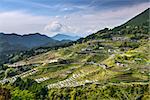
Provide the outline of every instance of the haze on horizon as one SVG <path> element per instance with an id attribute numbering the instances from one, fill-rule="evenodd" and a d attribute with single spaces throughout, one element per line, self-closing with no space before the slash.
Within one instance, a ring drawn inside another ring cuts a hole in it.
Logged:
<path id="1" fill-rule="evenodd" d="M 97 31 L 105 27 L 112 28 L 125 22 L 136 15 L 140 13 L 149 7 L 150 3 L 149 4 L 149 0 L 1 0 L 0 3 L 0 32 L 9 33 L 26 34 L 31 33 L 35 33 L 37 32 L 50 36 L 54 35 L 58 33 L 64 33 L 70 35 L 86 36 L 87 35 Z"/>

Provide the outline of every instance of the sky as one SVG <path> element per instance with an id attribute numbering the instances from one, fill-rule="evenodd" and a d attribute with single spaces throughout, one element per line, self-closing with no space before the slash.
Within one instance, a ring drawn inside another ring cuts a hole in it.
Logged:
<path id="1" fill-rule="evenodd" d="M 68 34 L 69 35 L 86 36 L 106 27 L 111 28 L 122 24 L 127 21 L 131 18 L 140 13 L 148 8 L 150 4 L 148 0 L 0 0 L 0 32 L 9 33 L 7 34 L 14 33 L 21 34 L 38 33 L 36 32 L 50 36 L 52 36 L 58 33 Z"/>

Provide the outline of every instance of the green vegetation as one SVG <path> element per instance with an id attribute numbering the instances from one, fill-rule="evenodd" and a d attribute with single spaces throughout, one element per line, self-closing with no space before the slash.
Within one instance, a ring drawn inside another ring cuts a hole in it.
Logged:
<path id="1" fill-rule="evenodd" d="M 10 56 L 7 64 L 2 63 L 0 66 L 0 83 L 2 83 L 2 87 L 0 90 L 3 94 L 2 95 L 0 91 L 0 99 L 11 98 L 13 100 L 78 100 L 138 100 L 150 100 L 150 86 L 149 82 L 150 76 L 150 46 L 149 35 L 147 21 L 148 23 L 148 15 L 149 9 L 141 14 L 135 17 L 126 23 L 118 27 L 111 29 L 106 28 L 88 36 L 71 43 L 53 47 L 54 48 L 45 48 L 33 49 L 29 51 L 16 53 Z"/>
<path id="2" fill-rule="evenodd" d="M 86 100 L 84 99 L 93 100 L 99 100 L 103 99 L 108 100 L 138 100 L 136 99 L 143 100 L 148 100 L 150 98 L 149 93 L 149 88 L 148 84 L 126 84 L 114 85 L 110 84 L 105 86 L 105 85 L 103 86 L 95 84 L 88 84 L 85 86 L 83 86 L 75 88 L 71 88 L 55 89 L 51 89 L 49 92 L 49 96 L 51 100 L 57 99 L 61 99 L 68 100 L 66 99 L 73 100 Z"/>
<path id="3" fill-rule="evenodd" d="M 48 90 L 47 88 L 42 86 L 42 85 L 39 84 L 35 81 L 31 79 L 26 79 L 28 80 L 24 81 L 20 78 L 16 78 L 18 79 L 14 82 L 12 86 L 15 87 L 16 87 L 12 93 L 13 97 L 12 99 L 16 100 L 14 99 L 19 99 L 23 100 L 21 99 L 25 100 L 25 98 L 26 98 L 30 99 L 28 98 L 35 99 L 45 99 L 47 98 L 47 94 Z M 20 91 L 22 92 L 19 92 Z M 28 95 L 29 94 L 31 95 Z"/>

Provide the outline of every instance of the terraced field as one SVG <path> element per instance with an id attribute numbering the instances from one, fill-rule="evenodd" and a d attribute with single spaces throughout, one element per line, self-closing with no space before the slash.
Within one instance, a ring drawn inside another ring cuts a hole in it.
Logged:
<path id="1" fill-rule="evenodd" d="M 74 87 L 84 85 L 88 83 L 102 84 L 108 82 L 112 83 L 125 82 L 141 82 L 148 81 L 149 67 L 149 61 L 150 57 L 149 55 L 150 51 L 149 44 L 146 44 L 136 49 L 123 52 L 118 49 L 114 49 L 112 50 L 108 45 L 112 45 L 112 43 L 107 41 L 107 45 L 106 45 L 106 41 L 104 42 L 106 46 L 105 46 L 102 48 L 98 48 L 99 52 L 96 52 L 96 50 L 91 48 L 96 45 L 94 40 L 94 42 L 90 42 L 92 43 L 92 45 L 88 43 L 78 44 L 76 46 L 72 46 L 67 48 L 60 49 L 57 51 L 52 51 L 32 57 L 22 61 L 20 61 L 12 65 L 9 65 L 9 67 L 13 67 L 24 66 L 24 64 L 39 64 L 36 68 L 23 73 L 1 81 L 3 83 L 13 79 L 15 80 L 18 77 L 25 79 L 29 77 L 39 83 L 49 88 L 55 88 Z M 105 56 L 101 55 L 104 54 Z M 114 44 L 116 43 L 115 41 Z M 135 65 L 136 67 L 133 66 Z"/>

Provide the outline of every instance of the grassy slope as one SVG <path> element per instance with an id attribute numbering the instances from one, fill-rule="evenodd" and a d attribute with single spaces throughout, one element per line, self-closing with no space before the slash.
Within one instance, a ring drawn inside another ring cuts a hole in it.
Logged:
<path id="1" fill-rule="evenodd" d="M 139 44 L 138 48 L 129 47 L 131 48 L 123 47 L 128 49 L 123 51 L 122 51 L 120 46 L 123 42 L 118 41 L 114 41 L 109 38 L 105 38 L 106 40 L 102 42 L 96 42 L 96 40 L 91 40 L 91 34 L 90 39 L 86 38 L 86 42 L 80 43 L 75 44 L 75 45 L 57 50 L 53 50 L 46 53 L 45 53 L 28 58 L 16 63 L 26 63 L 30 64 L 37 63 L 41 63 L 41 65 L 36 69 L 40 70 L 35 74 L 31 75 L 26 78 L 38 79 L 36 78 L 49 77 L 51 78 L 47 80 L 40 83 L 46 85 L 57 83 L 64 80 L 72 77 L 75 75 L 80 75 L 74 80 L 77 82 L 85 84 L 87 80 L 90 81 L 94 81 L 93 85 L 94 84 L 97 83 L 101 85 L 108 84 L 108 86 L 111 84 L 115 84 L 119 85 L 124 86 L 124 84 L 135 84 L 132 82 L 146 84 L 149 80 L 150 75 L 149 77 L 150 71 L 149 73 L 150 53 L 150 44 L 148 39 L 144 39 L 136 40 Z M 58 63 L 56 63 L 48 64 L 47 60 L 51 60 L 52 59 L 56 59 L 71 60 L 71 62 L 62 64 Z M 106 34 L 109 34 L 110 30 L 100 34 L 98 33 L 93 35 L 100 37 Z M 108 66 L 107 70 L 103 68 L 102 67 L 97 65 L 98 64 L 104 64 Z M 90 48 L 91 50 L 84 53 L 83 52 L 85 48 Z M 130 36 L 130 34 L 126 34 L 124 35 L 119 35 L 120 36 Z M 87 64 L 87 62 L 93 62 L 96 64 Z M 64 91 L 60 89 L 61 90 L 57 90 L 56 94 L 59 91 Z M 112 52 L 108 52 L 111 48 Z M 98 48 L 103 46 L 103 49 Z M 114 34 L 113 36 L 118 36 L 118 35 Z M 101 40 L 98 37 L 97 40 Z M 119 62 L 119 65 L 117 65 L 117 62 Z M 127 41 L 131 43 L 133 42 L 129 41 Z M 43 66 L 43 63 L 47 63 L 45 64 Z M 89 88 L 87 84 L 87 88 Z M 85 91 L 83 92 L 85 92 L 89 92 Z"/>

